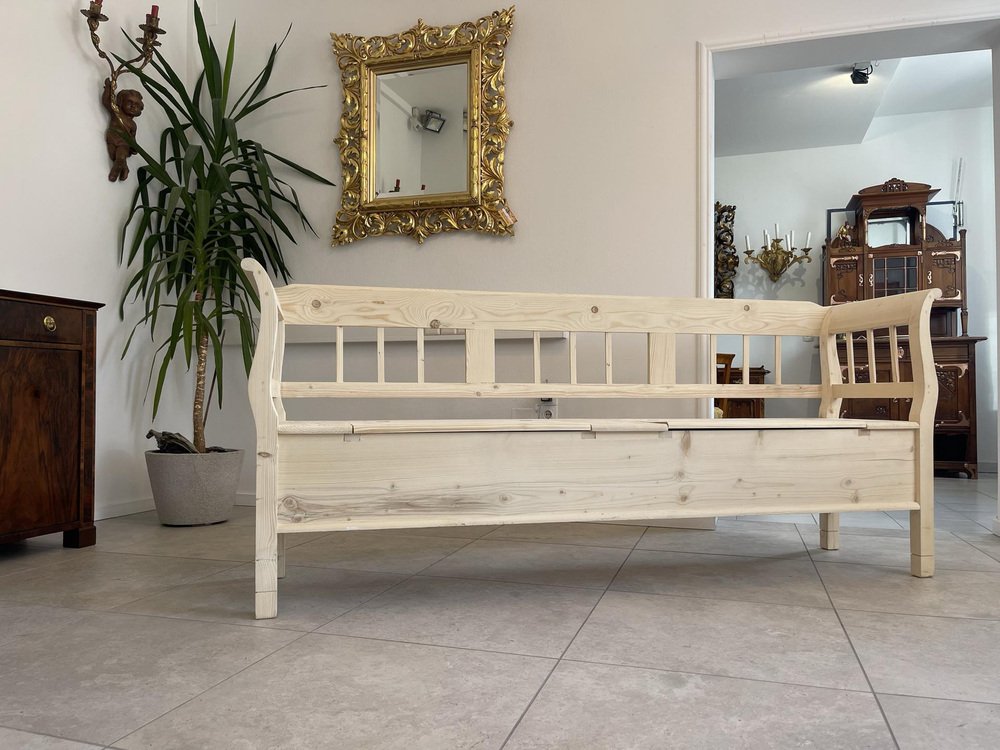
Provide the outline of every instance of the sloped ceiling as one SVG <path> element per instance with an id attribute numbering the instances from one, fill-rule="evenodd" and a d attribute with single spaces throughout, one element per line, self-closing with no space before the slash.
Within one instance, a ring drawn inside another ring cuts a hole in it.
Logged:
<path id="1" fill-rule="evenodd" d="M 991 54 L 987 49 L 963 52 L 878 61 L 867 85 L 852 84 L 850 77 L 853 63 L 770 72 L 716 80 L 716 156 L 726 156 L 858 143 L 863 141 L 874 117 L 987 106 L 992 102 Z"/>

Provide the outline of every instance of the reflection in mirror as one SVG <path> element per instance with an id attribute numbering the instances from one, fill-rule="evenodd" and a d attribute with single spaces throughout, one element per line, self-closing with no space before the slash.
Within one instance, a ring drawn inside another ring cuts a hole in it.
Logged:
<path id="1" fill-rule="evenodd" d="M 469 80 L 469 65 L 464 63 L 383 73 L 376 76 L 377 88 L 375 150 L 375 197 L 401 197 L 464 192 L 468 190 L 468 160 L 467 127 Z"/>
<path id="2" fill-rule="evenodd" d="M 906 217 L 894 217 L 890 218 L 869 219 L 867 231 L 867 246 L 872 247 L 880 247 L 888 245 L 910 245 L 910 238 L 909 234 L 910 222 Z"/>

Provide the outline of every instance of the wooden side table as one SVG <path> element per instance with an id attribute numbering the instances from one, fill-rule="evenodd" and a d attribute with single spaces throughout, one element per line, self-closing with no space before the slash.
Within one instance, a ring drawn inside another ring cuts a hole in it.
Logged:
<path id="1" fill-rule="evenodd" d="M 0 290 L 0 543 L 62 531 L 65 547 L 91 546 L 97 541 L 94 523 L 94 440 L 96 312 L 103 304 Z"/>

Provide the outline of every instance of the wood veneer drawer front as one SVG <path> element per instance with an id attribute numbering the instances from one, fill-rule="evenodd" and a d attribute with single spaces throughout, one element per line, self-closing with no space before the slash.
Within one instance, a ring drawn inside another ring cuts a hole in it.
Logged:
<path id="1" fill-rule="evenodd" d="M 46 343 L 81 344 L 83 339 L 83 311 L 79 309 L 69 308 L 47 303 L 0 299 L 0 339 Z"/>
<path id="2" fill-rule="evenodd" d="M 81 416 L 79 400 L 81 372 L 81 352 L 72 350 L 13 346 L 2 346 L 0 350 L 0 535 L 78 521 L 80 517 L 79 503 L 81 482 Z"/>

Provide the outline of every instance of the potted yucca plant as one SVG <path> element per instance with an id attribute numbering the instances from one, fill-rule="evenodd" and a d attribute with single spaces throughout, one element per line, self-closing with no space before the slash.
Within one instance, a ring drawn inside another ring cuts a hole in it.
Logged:
<path id="1" fill-rule="evenodd" d="M 128 305 L 141 303 L 143 313 L 124 346 L 123 358 L 139 328 L 147 326 L 157 347 L 150 372 L 154 419 L 158 412 L 167 374 L 179 359 L 194 376 L 191 441 L 168 433 L 153 433 L 159 448 L 145 455 L 160 521 L 174 526 L 226 521 L 234 503 L 242 452 L 206 447 L 205 422 L 213 388 L 222 404 L 223 342 L 227 329 L 238 336 L 244 364 L 249 371 L 256 336 L 252 314 L 260 305 L 254 286 L 239 265 L 243 258 L 252 257 L 283 281 L 289 277 L 279 240 L 295 241 L 286 216 L 312 231 L 295 191 L 274 169 L 279 164 L 328 186 L 334 183 L 239 134 L 245 118 L 282 97 L 320 85 L 265 94 L 281 43 L 274 45 L 264 66 L 241 95 L 231 91 L 237 27 L 232 28 L 223 60 L 208 33 L 198 4 L 194 5 L 194 20 L 202 70 L 190 89 L 157 50 L 150 73 L 133 68 L 146 94 L 162 108 L 170 124 L 161 133 L 157 154 L 133 144 L 143 164 L 136 171 L 138 183 L 122 230 L 119 260 L 132 271 L 119 306 L 122 318 Z"/>

